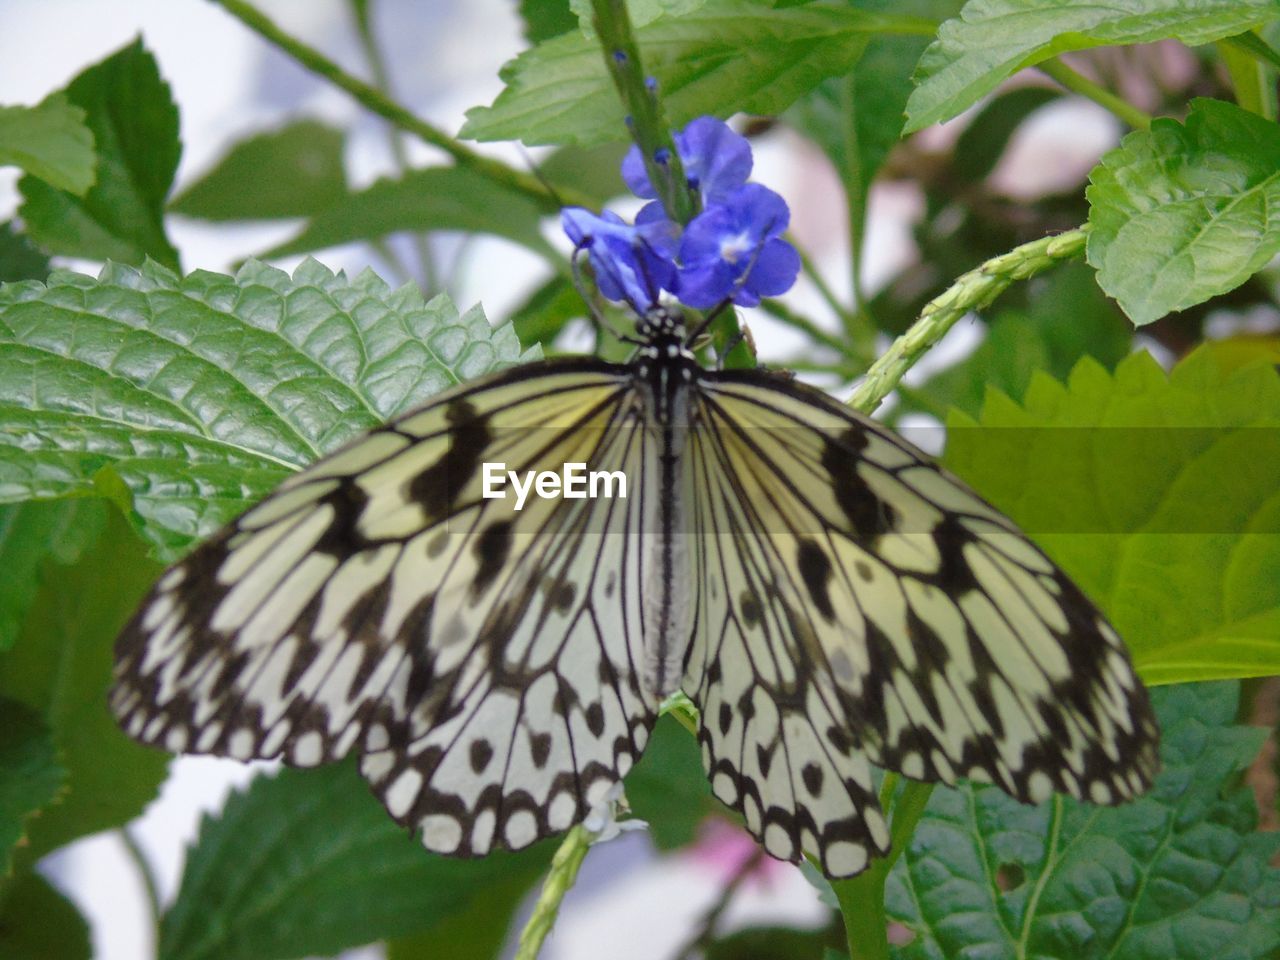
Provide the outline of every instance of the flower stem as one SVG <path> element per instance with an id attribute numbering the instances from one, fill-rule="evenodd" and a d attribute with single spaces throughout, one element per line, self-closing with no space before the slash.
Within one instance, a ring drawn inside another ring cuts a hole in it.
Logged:
<path id="1" fill-rule="evenodd" d="M 531 916 L 521 933 L 515 960 L 536 960 L 542 945 L 553 927 L 564 897 L 572 887 L 591 843 L 591 833 L 580 823 L 568 832 L 553 858 L 549 872 Z"/>
<path id="2" fill-rule="evenodd" d="M 680 160 L 658 96 L 646 80 L 638 46 L 635 40 L 625 0 L 592 0 L 595 28 L 601 44 L 606 64 L 628 115 L 628 123 L 633 137 L 641 152 L 646 171 L 668 215 L 681 224 L 687 224 L 696 213 L 694 198 L 688 189 Z"/>
<path id="3" fill-rule="evenodd" d="M 919 318 L 871 367 L 847 402 L 857 410 L 870 414 L 892 392 L 908 370 L 968 312 L 988 305 L 1013 282 L 1027 279 L 1055 264 L 1079 256 L 1084 250 L 1088 227 L 1084 226 L 1061 234 L 1029 242 L 990 260 L 962 276 L 950 287 L 924 307 Z"/>
<path id="4" fill-rule="evenodd" d="M 1101 105 L 1131 127 L 1144 130 L 1149 128 L 1152 120 L 1151 115 L 1143 111 L 1090 80 L 1059 59 L 1054 59 L 1038 64 L 1038 69 L 1072 92 L 1079 94 Z"/>
<path id="5" fill-rule="evenodd" d="M 152 865 L 134 836 L 127 828 L 121 827 L 118 832 L 127 856 L 137 869 L 143 884 L 147 908 L 155 942 L 158 948 L 161 922 L 163 911 L 158 884 Z"/>
<path id="6" fill-rule="evenodd" d="M 458 166 L 469 168 L 497 183 L 534 199 L 549 212 L 557 210 L 562 199 L 567 204 L 590 205 L 592 201 L 567 187 L 558 188 L 561 196 L 556 198 L 535 178 L 475 152 L 420 118 L 373 86 L 351 75 L 321 53 L 287 33 L 245 0 L 211 0 L 263 38 L 289 55 L 304 67 L 321 76 L 349 94 L 367 109 L 450 155 Z"/>

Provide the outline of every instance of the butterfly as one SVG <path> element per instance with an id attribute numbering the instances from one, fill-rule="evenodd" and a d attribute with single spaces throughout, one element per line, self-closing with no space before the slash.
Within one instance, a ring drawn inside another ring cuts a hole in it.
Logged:
<path id="1" fill-rule="evenodd" d="M 573 826 L 608 799 L 643 751 L 664 698 L 682 689 L 700 710 L 699 746 L 712 789 L 775 858 L 796 861 L 805 853 L 832 879 L 856 875 L 891 842 L 873 784 L 872 763 L 922 781 L 993 783 L 1023 802 L 1042 802 L 1057 790 L 1101 805 L 1123 802 L 1147 788 L 1155 771 L 1158 733 L 1147 695 L 1114 628 L 1063 572 L 996 509 L 897 435 L 809 386 L 768 370 L 708 370 L 698 363 L 682 313 L 658 306 L 637 320 L 639 349 L 628 363 L 569 357 L 512 367 L 444 393 L 303 470 L 164 573 L 118 640 L 112 710 L 131 737 L 167 749 L 312 766 L 358 752 L 361 772 L 392 816 L 438 853 L 475 857 L 498 847 L 517 849 Z M 520 475 L 574 464 L 627 479 L 625 496 L 565 497 L 547 484 L 517 508 L 515 497 L 492 495 L 493 467 Z"/>

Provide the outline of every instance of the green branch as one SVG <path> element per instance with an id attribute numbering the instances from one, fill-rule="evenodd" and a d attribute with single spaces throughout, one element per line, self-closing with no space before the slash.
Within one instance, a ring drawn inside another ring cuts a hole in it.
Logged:
<path id="1" fill-rule="evenodd" d="M 1068 66 L 1060 58 L 1037 64 L 1038 69 L 1067 89 L 1099 104 L 1134 129 L 1149 129 L 1152 120 L 1152 116 L 1102 87 Z"/>
<path id="2" fill-rule="evenodd" d="M 847 401 L 854 409 L 870 414 L 892 392 L 908 370 L 968 312 L 988 305 L 1013 282 L 1027 279 L 1057 263 L 1075 258 L 1083 252 L 1088 228 L 1081 227 L 1056 236 L 1044 238 L 1024 244 L 1007 253 L 987 261 L 975 269 L 961 276 L 954 284 L 924 307 L 919 318 L 868 370 L 866 376 Z"/>
<path id="3" fill-rule="evenodd" d="M 348 73 L 317 50 L 290 35 L 251 5 L 241 0 L 211 0 L 263 38 L 286 53 L 303 66 L 347 92 L 365 108 L 450 155 L 459 166 L 468 168 L 500 184 L 534 199 L 550 212 L 559 208 L 559 202 L 537 179 L 477 153 L 420 118 L 375 87 Z M 568 188 L 560 188 L 561 198 L 567 204 L 589 205 L 591 201 Z"/>
<path id="4" fill-rule="evenodd" d="M 520 936 L 515 960 L 536 960 L 542 945 L 553 927 L 564 897 L 572 887 L 592 841 L 592 834 L 580 823 L 568 832 L 553 858 L 550 869 L 534 909 Z"/>
<path id="5" fill-rule="evenodd" d="M 669 216 L 682 224 L 687 224 L 697 212 L 695 200 L 687 186 L 680 159 L 662 109 L 661 101 L 645 76 L 638 46 L 635 40 L 625 0 L 592 0 L 594 23 L 608 70 L 626 110 L 631 134 L 640 150 L 648 176 Z"/>

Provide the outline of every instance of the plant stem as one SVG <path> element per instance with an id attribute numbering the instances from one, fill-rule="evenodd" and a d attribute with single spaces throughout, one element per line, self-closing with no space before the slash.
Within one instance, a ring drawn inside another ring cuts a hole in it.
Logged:
<path id="1" fill-rule="evenodd" d="M 1220 42 L 1237 48 L 1248 53 L 1257 60 L 1276 68 L 1280 68 L 1280 51 L 1276 50 L 1254 31 L 1249 31 L 1226 39 Z"/>
<path id="2" fill-rule="evenodd" d="M 367 4 L 354 4 L 354 10 L 358 35 L 365 58 L 376 87 L 389 97 L 393 95 L 389 72 L 381 48 L 376 39 L 371 19 L 371 6 Z M 426 235 L 415 230 L 410 236 L 418 262 L 420 272 L 419 281 L 429 297 L 439 292 L 434 260 Z M 386 124 L 387 142 L 398 172 L 402 176 L 411 168 L 401 131 L 394 125 Z"/>
<path id="3" fill-rule="evenodd" d="M 851 354 L 849 345 L 843 340 L 818 326 L 813 320 L 795 311 L 778 301 L 766 298 L 760 302 L 760 309 L 782 322 L 803 332 L 812 340 L 833 350 L 843 358 L 849 358 Z"/>
<path id="4" fill-rule="evenodd" d="M 1069 90 L 1092 100 L 1105 108 L 1134 129 L 1149 129 L 1153 117 L 1097 84 L 1067 65 L 1060 59 L 1054 59 L 1038 64 L 1038 69 Z"/>
<path id="5" fill-rule="evenodd" d="M 1276 53 L 1255 34 L 1249 33 L 1215 43 L 1215 47 L 1230 77 L 1238 106 L 1274 122 L 1277 116 L 1276 73 Z M 1259 55 L 1258 47 L 1269 53 L 1270 57 Z M 1245 38 L 1252 38 L 1256 43 L 1251 45 Z"/>
<path id="6" fill-rule="evenodd" d="M 158 952 L 161 923 L 163 912 L 156 877 L 147 856 L 130 831 L 126 828 L 120 828 L 118 832 L 128 856 L 135 866 L 143 883 L 146 902 L 152 927 L 156 950 L 152 952 Z"/>
<path id="7" fill-rule="evenodd" d="M 585 827 L 580 824 L 571 829 L 565 837 L 553 858 L 550 869 L 532 913 L 521 934 L 515 960 L 536 960 L 542 945 L 552 928 L 565 895 L 572 887 L 582 863 L 590 847 L 591 836 Z"/>
<path id="8" fill-rule="evenodd" d="M 271 20 L 244 0 L 211 0 L 263 38 L 292 57 L 303 66 L 326 79 L 349 94 L 367 109 L 450 155 L 459 166 L 466 167 L 500 184 L 534 199 L 549 212 L 558 209 L 560 203 L 534 176 L 514 170 L 499 162 L 478 154 L 423 120 L 373 86 L 353 76 L 318 51 L 285 32 Z M 569 188 L 561 187 L 561 199 L 567 204 L 590 205 L 592 201 Z"/>
<path id="9" fill-rule="evenodd" d="M 991 259 L 957 279 L 955 283 L 923 308 L 919 318 L 869 369 L 863 381 L 849 398 L 848 403 L 863 413 L 873 412 L 923 354 L 940 340 L 956 322 L 970 311 L 987 306 L 1014 281 L 1024 280 L 1059 262 L 1075 258 L 1084 251 L 1088 227 L 1083 226 L 1062 234 L 1026 243 L 1005 254 Z"/>
<path id="10" fill-rule="evenodd" d="M 697 212 L 695 200 L 688 188 L 680 159 L 663 113 L 661 101 L 645 76 L 638 46 L 635 40 L 625 0 L 592 0 L 595 27 L 607 67 L 626 110 L 632 135 L 641 152 L 646 171 L 668 215 L 682 225 L 688 223 Z"/>

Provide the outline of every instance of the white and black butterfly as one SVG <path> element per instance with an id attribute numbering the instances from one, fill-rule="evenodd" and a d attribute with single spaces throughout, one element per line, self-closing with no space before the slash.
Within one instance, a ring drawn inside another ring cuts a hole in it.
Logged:
<path id="1" fill-rule="evenodd" d="M 1119 803 L 1146 789 L 1156 768 L 1156 722 L 1120 638 L 1079 589 L 999 512 L 894 434 L 812 388 L 772 372 L 703 370 L 690 350 L 681 315 L 659 308 L 640 320 L 641 350 L 625 365 L 578 357 L 520 365 L 457 388 L 357 440 L 299 474 L 166 572 L 119 640 L 112 708 L 131 736 L 167 749 L 318 765 L 358 750 L 363 773 L 395 819 L 418 830 L 428 849 L 461 856 L 522 847 L 581 821 L 623 777 L 643 750 L 662 698 L 681 688 L 701 710 L 701 752 L 715 795 L 738 811 L 769 854 L 792 861 L 809 852 L 829 877 L 853 876 L 890 843 L 872 784 L 871 763 L 923 780 L 992 782 L 1022 801 L 1043 801 L 1055 790 L 1098 803 Z M 517 512 L 513 500 L 483 497 L 484 463 L 527 472 L 577 462 L 630 479 L 626 499 L 531 499 Z"/>

